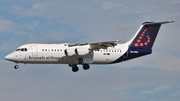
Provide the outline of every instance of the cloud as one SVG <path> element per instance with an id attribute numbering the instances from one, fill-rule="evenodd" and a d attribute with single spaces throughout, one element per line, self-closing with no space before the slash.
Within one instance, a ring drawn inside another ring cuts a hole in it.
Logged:
<path id="1" fill-rule="evenodd" d="M 173 97 L 171 98 L 179 99 L 180 97 L 180 90 L 178 89 L 177 88 L 177 92 L 176 92 L 171 95 Z"/>
<path id="2" fill-rule="evenodd" d="M 145 88 L 149 88 L 152 85 L 158 85 L 153 89 L 155 93 L 165 92 L 169 89 L 173 89 L 173 87 L 163 84 L 167 82 L 171 84 L 168 85 L 178 84 L 179 73 L 172 73 L 174 72 L 167 73 L 155 71 L 144 71 L 124 70 L 114 67 L 96 66 L 92 66 L 89 71 L 85 71 L 80 68 L 79 72 L 75 74 L 70 71 L 72 70 L 66 66 L 68 65 L 51 65 L 53 66 L 45 65 L 20 65 L 19 70 L 13 70 L 13 63 L 8 64 L 5 60 L 0 62 L 0 64 L 5 64 L 1 67 L 0 76 L 1 81 L 0 87 L 1 91 L 0 97 L 4 100 L 10 100 L 15 99 L 21 101 L 26 100 L 28 101 L 33 99 L 38 100 L 42 100 L 47 101 L 51 99 L 55 100 L 61 100 L 72 101 L 72 99 L 75 101 L 84 100 L 88 101 L 95 100 L 102 100 L 107 101 L 111 100 L 115 101 L 117 100 L 130 101 L 135 99 L 138 100 L 142 99 L 147 100 L 143 95 L 141 91 L 145 91 Z M 10 93 L 13 96 L 8 97 Z M 166 93 L 168 94 L 172 92 Z"/>
<path id="3" fill-rule="evenodd" d="M 165 90 L 167 90 L 171 88 L 171 86 L 169 85 L 162 85 L 158 87 L 148 91 L 144 91 L 141 93 L 146 94 L 156 94 Z"/>
<path id="4" fill-rule="evenodd" d="M 94 0 L 95 3 L 99 5 L 100 5 L 100 7 L 104 10 L 110 10 L 114 8 L 119 7 L 122 5 L 118 3 L 113 1 L 109 1 L 99 0 Z"/>
<path id="5" fill-rule="evenodd" d="M 114 40 L 115 36 L 119 34 L 119 30 L 125 28 L 129 28 L 125 26 L 127 25 L 122 26 L 120 23 L 120 20 L 117 21 L 117 14 L 116 13 L 112 14 L 106 15 L 106 11 L 100 9 L 101 7 L 92 5 L 94 4 L 91 1 L 88 5 L 85 3 L 73 3 L 73 6 L 70 2 L 60 1 L 58 2 L 52 1 L 50 2 L 42 2 L 34 3 L 31 8 L 24 8 L 24 7 L 20 5 L 16 5 L 12 6 L 12 13 L 24 17 L 39 17 L 47 19 L 54 19 L 58 21 L 60 25 L 61 24 L 64 24 L 72 26 L 77 30 L 80 31 L 85 34 L 91 36 L 92 38 L 97 40 L 96 37 L 97 34 L 101 35 L 104 34 L 104 38 L 103 36 L 100 40 L 106 40 L 109 38 L 109 34 L 113 32 L 115 34 L 108 40 Z M 114 7 L 117 3 L 109 2 L 102 2 L 102 4 L 107 5 L 109 5 L 108 8 L 109 9 Z M 111 15 L 114 15 L 115 18 L 112 19 Z M 106 20 L 110 18 L 111 20 Z M 98 13 L 98 12 L 102 12 L 103 13 Z M 122 27 L 117 27 L 120 26 Z"/>
<path id="6" fill-rule="evenodd" d="M 26 29 L 31 31 L 35 30 L 36 27 L 38 27 L 39 23 L 38 21 L 33 21 L 25 25 L 25 27 Z"/>
<path id="7" fill-rule="evenodd" d="M 119 64 L 117 64 L 115 65 L 122 67 L 120 68 L 128 69 L 132 69 L 137 67 L 141 67 L 141 69 L 159 70 L 164 71 L 180 71 L 179 64 L 180 66 L 179 60 L 180 62 L 180 57 L 175 54 L 171 53 L 172 52 L 159 51 L 154 49 L 152 54 L 151 54 L 147 56 L 142 57 L 127 61 L 123 62 Z"/>
<path id="8" fill-rule="evenodd" d="M 36 2 L 33 4 L 32 4 L 30 8 L 24 8 L 23 6 L 19 5 L 13 5 L 12 8 L 12 13 L 21 15 L 22 16 L 36 16 L 44 18 L 53 19 L 61 19 L 61 17 L 64 18 L 66 16 L 75 14 L 76 12 L 79 13 L 81 13 L 81 12 L 86 10 L 86 6 L 80 3 L 81 4 L 79 4 L 75 2 L 72 6 L 72 2 L 62 1 L 46 1 L 42 2 Z M 76 11 L 74 10 L 78 10 Z M 78 12 L 77 11 L 80 11 Z"/>
<path id="9" fill-rule="evenodd" d="M 14 28 L 13 28 L 15 25 L 15 23 L 9 20 L 1 19 L 0 17 L 0 32 L 13 32 L 14 30 Z"/>
<path id="10" fill-rule="evenodd" d="M 163 7 L 167 4 L 163 3 L 162 5 L 152 5 L 154 2 L 145 3 L 145 6 L 140 6 L 139 8 L 139 3 L 135 2 L 131 2 L 135 5 L 131 5 L 131 7 L 125 5 L 129 4 L 129 2 L 109 1 L 94 0 L 93 2 L 84 2 L 80 1 L 74 2 L 72 5 L 72 2 L 62 1 L 54 1 L 36 2 L 32 4 L 30 8 L 26 8 L 20 5 L 16 5 L 12 6 L 12 12 L 15 14 L 26 17 L 38 17 L 47 19 L 56 20 L 60 24 L 64 24 L 72 26 L 75 30 L 77 30 L 82 33 L 91 37 L 90 39 L 95 41 L 102 40 L 102 41 L 107 40 L 114 40 L 118 39 L 124 42 L 131 38 L 138 28 L 143 21 L 152 20 L 156 21 L 164 19 L 166 20 L 173 17 L 171 16 L 165 12 L 163 12 L 169 9 L 169 8 L 165 8 Z M 158 8 L 158 11 L 160 7 L 161 8 L 157 16 L 156 11 Z M 104 36 L 97 39 L 97 35 Z M 175 11 L 171 13 L 179 15 Z M 160 15 L 164 15 L 164 18 L 160 17 Z M 153 8 L 151 9 L 145 9 L 147 8 Z M 106 11 L 108 10 L 114 10 L 112 11 Z M 153 6 L 154 7 L 150 7 L 150 5 Z M 148 11 L 148 10 L 152 10 L 153 11 Z M 170 6 L 172 5 L 168 5 L 166 6 Z M 91 40 L 86 39 L 89 41 Z M 162 2 L 157 2 L 160 3 Z"/>

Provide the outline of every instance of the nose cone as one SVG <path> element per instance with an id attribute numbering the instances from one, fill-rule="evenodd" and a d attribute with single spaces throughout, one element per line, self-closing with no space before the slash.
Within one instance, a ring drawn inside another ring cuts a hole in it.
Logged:
<path id="1" fill-rule="evenodd" d="M 12 56 L 13 55 L 9 54 L 3 58 L 6 60 L 12 61 Z"/>
<path id="2" fill-rule="evenodd" d="M 12 61 L 14 62 L 18 60 L 18 59 L 14 53 L 10 53 L 12 54 L 8 54 L 8 55 L 4 57 L 5 60 Z"/>

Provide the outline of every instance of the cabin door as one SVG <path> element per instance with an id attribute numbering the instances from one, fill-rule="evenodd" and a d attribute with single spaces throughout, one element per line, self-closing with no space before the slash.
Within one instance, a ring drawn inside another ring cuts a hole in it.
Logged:
<path id="1" fill-rule="evenodd" d="M 38 55 L 37 46 L 35 45 L 31 45 L 32 55 L 33 56 L 37 56 Z"/>

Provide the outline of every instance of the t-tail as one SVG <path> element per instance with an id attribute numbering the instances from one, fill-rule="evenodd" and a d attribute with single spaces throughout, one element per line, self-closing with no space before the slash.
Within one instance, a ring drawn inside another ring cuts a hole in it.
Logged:
<path id="1" fill-rule="evenodd" d="M 175 21 L 170 20 L 169 21 L 159 22 L 144 22 L 137 32 L 136 33 L 134 37 L 127 43 L 129 43 L 129 47 L 135 47 L 148 48 L 152 48 L 152 47 L 154 43 L 159 30 L 162 24 L 164 24 L 173 22 Z"/>
<path id="2" fill-rule="evenodd" d="M 142 56 L 147 55 L 152 53 L 152 48 L 154 43 L 159 30 L 162 24 L 164 24 L 173 22 L 175 21 L 170 20 L 169 21 L 157 22 L 144 22 L 134 36 L 131 40 L 124 44 L 129 47 L 127 49 L 127 51 L 122 55 L 124 56 L 122 56 L 113 62 L 111 63 L 115 63 L 124 61 L 135 58 Z"/>

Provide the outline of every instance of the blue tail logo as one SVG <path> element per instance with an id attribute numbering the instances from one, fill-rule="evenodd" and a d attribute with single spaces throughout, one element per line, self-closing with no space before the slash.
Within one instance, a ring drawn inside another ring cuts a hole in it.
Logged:
<path id="1" fill-rule="evenodd" d="M 145 22 L 140 30 L 137 34 L 132 41 L 130 45 L 132 47 L 145 47 L 152 48 L 153 45 L 159 30 L 161 26 L 161 24 L 150 24 L 146 22 L 146 24 Z"/>
<path id="2" fill-rule="evenodd" d="M 154 43 L 159 30 L 162 24 L 164 24 L 173 22 L 175 21 L 170 20 L 169 21 L 157 22 L 144 22 L 138 30 L 132 39 L 126 43 L 124 44 L 127 44 L 129 46 L 126 52 L 122 55 L 116 60 L 111 63 L 114 63 L 120 62 L 124 61 L 139 57 L 153 53 L 152 52 L 152 47 Z"/>

